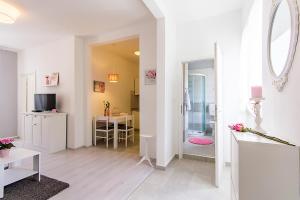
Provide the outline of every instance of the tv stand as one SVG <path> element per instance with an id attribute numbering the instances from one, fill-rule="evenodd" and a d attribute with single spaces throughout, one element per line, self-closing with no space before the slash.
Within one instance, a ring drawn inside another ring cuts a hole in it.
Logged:
<path id="1" fill-rule="evenodd" d="M 23 130 L 20 137 L 24 142 L 24 147 L 44 152 L 53 153 L 64 150 L 66 149 L 67 137 L 67 113 L 41 112 L 31 112 L 29 113 L 24 113 L 22 119 L 22 126 Z"/>

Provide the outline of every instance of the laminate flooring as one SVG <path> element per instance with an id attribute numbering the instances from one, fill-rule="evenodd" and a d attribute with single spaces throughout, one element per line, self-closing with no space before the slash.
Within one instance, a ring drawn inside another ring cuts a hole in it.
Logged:
<path id="1" fill-rule="evenodd" d="M 112 143 L 110 143 L 110 148 L 106 150 L 104 143 L 99 142 L 99 144 L 95 147 L 76 149 L 78 150 L 68 150 L 52 154 L 46 154 L 42 152 L 41 167 L 41 171 L 43 175 L 69 183 L 70 187 L 52 198 L 50 200 L 122 200 L 128 199 L 129 195 L 155 170 L 146 164 L 136 165 L 140 158 L 138 152 L 138 148 L 139 144 L 137 139 L 135 146 L 129 142 L 128 149 L 124 148 L 124 144 L 121 143 L 117 151 L 112 149 Z M 28 168 L 32 168 L 32 160 L 26 160 L 20 164 Z M 22 146 L 21 142 L 16 146 Z"/>
<path id="2" fill-rule="evenodd" d="M 179 160 L 174 160 L 170 165 L 166 171 L 157 170 L 148 177 L 129 198 L 131 200 L 230 200 L 230 190 L 230 168 L 226 167 L 224 170 L 224 175 L 222 183 L 220 187 L 216 188 L 214 185 L 214 163 L 195 160 L 183 159 Z"/>

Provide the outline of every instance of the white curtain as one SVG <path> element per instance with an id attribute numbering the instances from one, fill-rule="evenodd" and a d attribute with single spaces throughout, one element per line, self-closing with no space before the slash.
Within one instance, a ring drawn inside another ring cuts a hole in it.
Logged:
<path id="1" fill-rule="evenodd" d="M 254 0 L 251 8 L 250 9 L 248 17 L 244 26 L 242 34 L 241 51 L 241 69 L 240 82 L 241 90 L 240 94 L 241 110 L 246 111 L 250 96 L 250 90 L 251 86 L 262 85 L 262 22 L 263 18 L 262 13 L 262 6 L 263 1 L 259 0 Z"/>

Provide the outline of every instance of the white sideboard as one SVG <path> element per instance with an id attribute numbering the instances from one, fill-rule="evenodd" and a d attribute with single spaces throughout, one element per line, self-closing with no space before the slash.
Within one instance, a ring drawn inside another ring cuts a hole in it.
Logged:
<path id="1" fill-rule="evenodd" d="M 67 113 L 54 113 L 43 112 L 39 113 L 23 113 L 23 125 L 22 123 L 23 132 L 21 138 L 24 142 L 24 147 L 39 150 L 45 151 L 49 153 L 54 153 L 66 149 L 67 133 Z"/>
<path id="2" fill-rule="evenodd" d="M 299 200 L 299 191 L 300 187 L 299 182 L 299 148 L 286 145 L 249 133 L 241 133 L 232 131 L 231 140 L 231 179 L 232 183 L 231 188 L 231 200 Z"/>

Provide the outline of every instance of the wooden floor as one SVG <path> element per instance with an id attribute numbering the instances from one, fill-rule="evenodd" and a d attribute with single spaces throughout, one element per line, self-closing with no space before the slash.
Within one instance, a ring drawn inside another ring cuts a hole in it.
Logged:
<path id="1" fill-rule="evenodd" d="M 214 185 L 214 163 L 195 160 L 183 159 L 179 160 L 174 160 L 171 164 L 166 171 L 156 170 L 149 176 L 129 198 L 131 200 L 230 200 L 230 168 L 227 167 L 225 170 L 224 179 L 220 188 L 216 188 Z"/>
<path id="2" fill-rule="evenodd" d="M 145 164 L 137 166 L 136 165 L 140 158 L 138 154 L 138 141 L 135 145 L 130 144 L 126 150 L 121 143 L 119 150 L 117 151 L 113 151 L 111 142 L 109 150 L 105 149 L 104 144 L 96 147 L 77 149 L 79 150 L 69 150 L 49 155 L 42 153 L 42 174 L 47 176 L 53 178 L 69 183 L 70 187 L 52 198 L 52 200 L 107 200 L 118 200 L 127 199 L 132 192 L 154 171 L 152 168 Z M 27 160 L 22 164 L 30 168 L 31 166 L 31 161 Z"/>
<path id="3" fill-rule="evenodd" d="M 50 200 L 120 200 L 124 199 L 139 200 L 197 200 L 201 199 L 206 200 L 230 200 L 230 178 L 229 169 L 227 168 L 223 185 L 219 189 L 213 185 L 214 175 L 214 164 L 212 163 L 186 159 L 178 160 L 174 160 L 165 171 L 159 170 L 155 170 L 144 164 L 136 167 L 136 164 L 139 159 L 138 150 L 138 141 L 135 145 L 131 145 L 126 150 L 122 143 L 117 151 L 113 151 L 111 142 L 108 151 L 102 143 L 96 147 L 77 149 L 79 150 L 69 150 L 54 154 L 48 155 L 43 153 L 42 162 L 42 174 L 69 183 L 71 187 L 55 196 Z"/>

